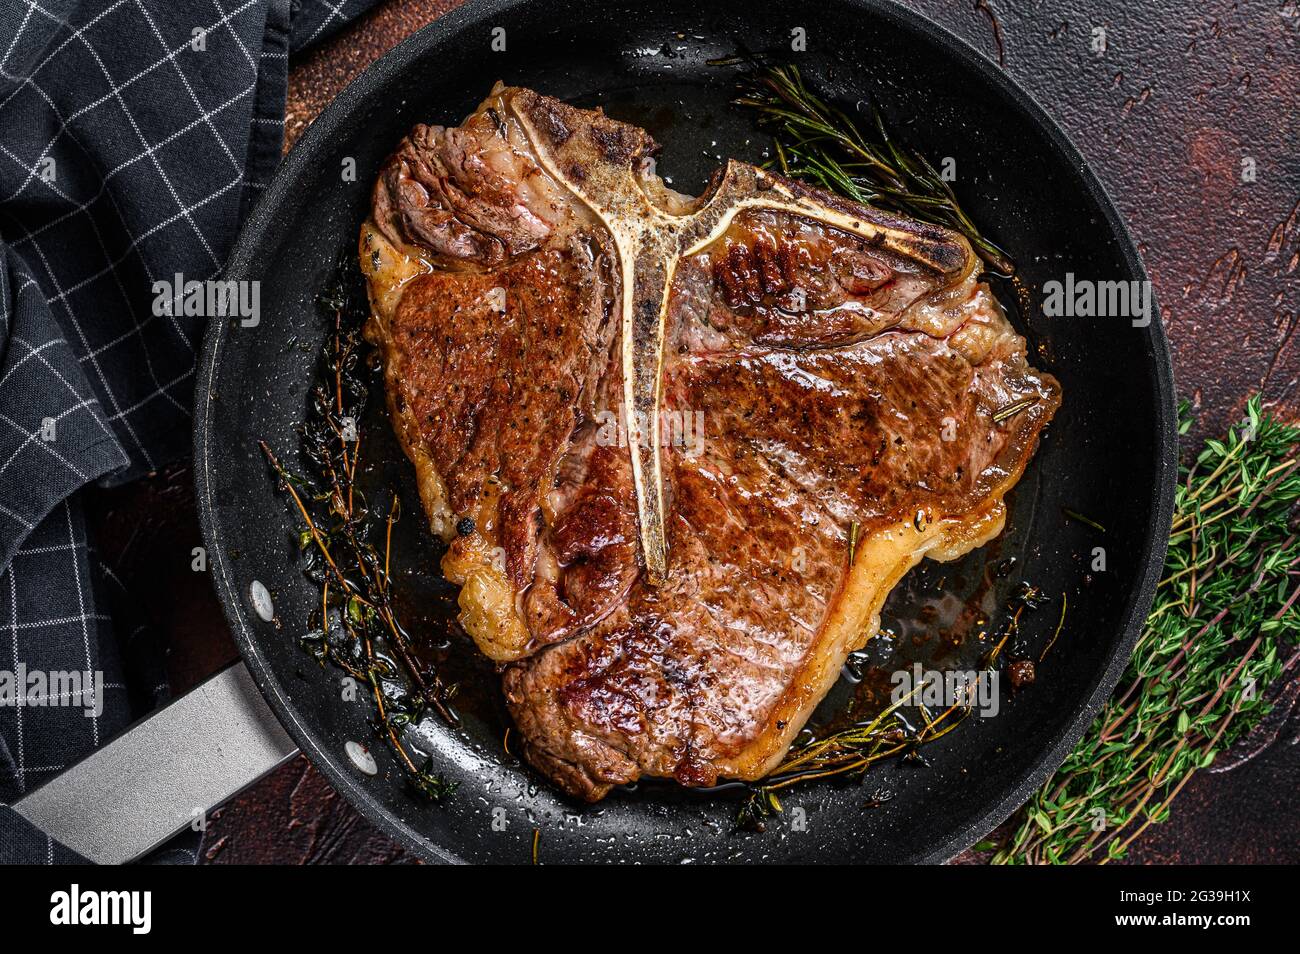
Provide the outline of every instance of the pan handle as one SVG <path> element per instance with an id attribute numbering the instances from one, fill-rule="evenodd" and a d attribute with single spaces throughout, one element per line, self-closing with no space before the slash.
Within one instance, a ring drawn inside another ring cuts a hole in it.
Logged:
<path id="1" fill-rule="evenodd" d="M 124 863 L 140 857 L 297 754 L 298 749 L 273 714 L 241 660 L 148 717 L 12 805 L 13 810 L 85 858 L 100 864 Z"/>

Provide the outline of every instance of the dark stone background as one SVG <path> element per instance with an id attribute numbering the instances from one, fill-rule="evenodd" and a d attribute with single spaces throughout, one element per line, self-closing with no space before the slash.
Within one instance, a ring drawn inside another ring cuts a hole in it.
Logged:
<path id="1" fill-rule="evenodd" d="M 1196 402 L 1201 432 L 1217 432 L 1239 418 L 1247 395 L 1262 390 L 1270 407 L 1293 415 L 1300 411 L 1300 347 L 1296 341 L 1300 293 L 1300 0 L 1207 0 L 1193 9 L 1171 0 L 1016 0 L 908 0 L 909 4 L 957 33 L 1000 64 L 1063 125 L 1105 184 L 1134 233 L 1153 280 L 1171 342 L 1179 394 Z M 170 595 L 152 604 L 153 623 L 171 639 L 170 672 L 177 690 L 190 687 L 236 656 L 207 579 L 189 572 L 190 548 L 200 543 L 188 466 L 178 465 L 136 485 L 100 493 L 94 521 L 106 558 L 131 583 Z M 1293 717 L 1260 752 L 1229 772 L 1198 774 L 1180 794 L 1169 822 L 1151 829 L 1132 849 L 1131 862 L 1300 862 L 1300 815 L 1294 808 L 1300 785 L 1300 719 Z M 408 862 L 411 858 L 357 815 L 301 757 L 214 814 L 201 854 L 205 862 Z M 455 5 L 457 0 L 391 0 L 292 67 L 286 130 L 290 143 L 330 99 L 381 53 Z M 1089 48 L 1094 28 L 1105 28 L 1107 48 L 1101 56 Z M 1255 159 L 1256 182 L 1242 182 L 1242 159 Z"/>

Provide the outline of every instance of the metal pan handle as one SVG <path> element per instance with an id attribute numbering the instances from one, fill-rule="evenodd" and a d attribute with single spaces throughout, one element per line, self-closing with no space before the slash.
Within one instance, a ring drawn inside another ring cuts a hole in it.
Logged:
<path id="1" fill-rule="evenodd" d="M 11 806 L 16 812 L 85 858 L 100 864 L 123 864 L 144 854 L 293 757 L 299 752 L 264 700 L 244 664 L 239 661 L 145 719 Z"/>

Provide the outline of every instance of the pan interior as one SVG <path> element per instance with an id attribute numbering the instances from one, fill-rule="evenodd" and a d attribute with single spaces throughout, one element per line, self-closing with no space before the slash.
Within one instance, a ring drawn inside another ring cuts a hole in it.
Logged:
<path id="1" fill-rule="evenodd" d="M 797 62 L 810 82 L 846 106 L 873 95 L 896 130 L 931 157 L 954 159 L 959 197 L 972 216 L 1020 264 L 1020 277 L 1037 302 L 1044 284 L 1070 273 L 1096 280 L 1144 280 L 1136 254 L 1105 199 L 1073 153 L 988 65 L 933 27 L 888 5 L 841 2 L 745 4 L 743 10 L 672 0 L 656 5 L 562 2 L 470 4 L 418 35 L 369 71 L 309 130 L 244 231 L 228 277 L 261 281 L 261 321 L 256 327 L 220 326 L 209 335 L 198 443 L 204 524 L 221 594 L 251 668 L 289 728 L 330 778 L 374 820 L 429 857 L 526 862 L 538 828 L 543 861 L 919 861 L 945 858 L 983 835 L 1060 759 L 1129 649 L 1167 524 L 1166 501 L 1171 407 L 1159 322 L 1144 330 L 1118 318 L 1049 319 L 1014 309 L 1014 294 L 1001 294 L 1040 367 L 1061 379 L 1066 400 L 1014 497 L 1005 536 L 955 565 L 919 567 L 891 598 L 884 620 L 898 638 L 872 647 L 872 662 L 886 671 L 914 658 L 953 663 L 970 650 L 945 648 L 960 608 L 979 604 L 993 612 L 1022 579 L 1044 590 L 1054 602 L 1027 620 L 1032 645 L 1055 629 L 1061 593 L 1069 595 L 1069 617 L 1034 686 L 924 749 L 928 765 L 894 763 L 875 767 L 862 785 L 815 784 L 782 793 L 785 810 L 764 833 L 735 833 L 736 793 L 696 793 L 649 783 L 588 808 L 561 797 L 502 749 L 506 720 L 492 670 L 451 627 L 455 596 L 438 576 L 436 546 L 421 527 L 412 476 L 389 433 L 377 393 L 363 428 L 372 481 L 402 488 L 406 506 L 396 547 L 408 620 L 466 686 L 462 729 L 430 723 L 424 740 L 440 772 L 461 786 L 446 804 L 432 807 L 407 790 L 386 748 L 372 743 L 380 774 L 360 774 L 343 754 L 346 741 L 375 742 L 367 702 L 344 702 L 339 671 L 318 667 L 295 643 L 319 594 L 298 572 L 294 523 L 256 447 L 263 438 L 292 462 L 315 359 L 326 330 L 313 302 L 366 213 L 372 179 L 384 157 L 414 122 L 457 124 L 499 78 L 643 125 L 663 146 L 658 168 L 680 191 L 697 192 L 726 156 L 762 162 L 769 142 L 744 112 L 730 105 L 738 67 L 715 64 L 743 49 Z M 250 611 L 247 593 L 255 578 L 273 593 L 279 625 L 263 623 Z M 829 719 L 862 690 L 845 681 L 818 714 Z M 807 52 L 789 50 L 795 28 L 807 30 Z M 1095 519 L 1104 533 L 1066 516 L 1067 509 Z M 496 27 L 504 28 L 505 51 L 492 50 Z M 865 807 L 877 791 L 893 796 L 876 807 Z M 1091 570 L 1099 546 L 1107 569 Z M 355 182 L 340 173 L 354 161 Z"/>

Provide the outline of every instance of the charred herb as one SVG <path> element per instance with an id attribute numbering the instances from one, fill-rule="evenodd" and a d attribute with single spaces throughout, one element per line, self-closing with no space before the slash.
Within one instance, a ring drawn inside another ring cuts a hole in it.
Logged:
<path id="1" fill-rule="evenodd" d="M 981 660 L 978 680 L 967 684 L 961 700 L 936 712 L 915 697 L 923 687 L 918 685 L 871 718 L 846 729 L 820 737 L 810 735 L 793 746 L 783 762 L 761 782 L 751 785 L 737 815 L 738 828 L 764 832 L 767 819 L 783 810 L 776 792 L 800 784 L 821 779 L 834 779 L 847 783 L 862 783 L 872 765 L 893 758 L 927 765 L 921 747 L 948 734 L 971 714 L 980 680 L 988 680 L 999 667 L 1004 646 L 1019 635 L 1021 614 L 1039 609 L 1047 600 L 1041 590 L 1023 582 L 1006 602 L 1007 622 L 992 638 L 993 645 Z M 879 789 L 866 804 L 876 808 L 891 796 Z"/>
<path id="2" fill-rule="evenodd" d="M 776 158 L 767 164 L 788 176 L 803 179 L 855 201 L 952 229 L 964 235 L 991 269 L 1008 276 L 1015 270 L 1006 253 L 983 235 L 960 206 L 951 187 L 920 152 L 901 143 L 889 131 L 876 105 L 859 103 L 859 109 L 870 114 L 862 124 L 810 90 L 795 65 L 759 65 L 743 82 L 736 104 L 756 110 L 761 123 L 773 136 Z"/>
<path id="3" fill-rule="evenodd" d="M 456 686 L 445 683 L 433 667 L 418 658 L 394 608 L 390 570 L 393 527 L 402 514 L 397 494 L 373 507 L 356 485 L 363 444 L 360 422 L 369 396 L 366 368 L 369 349 L 360 335 L 366 309 L 355 264 L 348 255 L 317 302 L 330 328 L 321 352 L 306 419 L 298 425 L 299 456 L 306 466 L 301 474 L 289 471 L 265 441 L 259 443 L 300 524 L 296 537 L 304 574 L 320 588 L 320 602 L 300 643 L 320 664 L 331 663 L 368 688 L 374 700 L 374 727 L 395 753 L 413 790 L 435 802 L 447 796 L 455 786 L 432 771 L 431 762 L 405 741 L 406 730 L 432 713 L 452 725 L 459 721 L 451 705 Z"/>
<path id="4" fill-rule="evenodd" d="M 1268 713 L 1268 688 L 1300 667 L 1300 527 L 1293 519 L 1300 496 L 1300 430 L 1263 412 L 1257 396 L 1248 402 L 1246 419 L 1222 439 L 1209 441 L 1182 471 L 1165 569 L 1149 618 L 1117 691 L 1064 764 L 1021 810 L 1015 830 L 996 847 L 993 863 L 1103 863 L 1121 858 L 1149 826 L 1168 820 L 1174 799 L 1196 772 L 1209 766 Z M 1191 422 L 1184 402 L 1180 432 Z"/>

